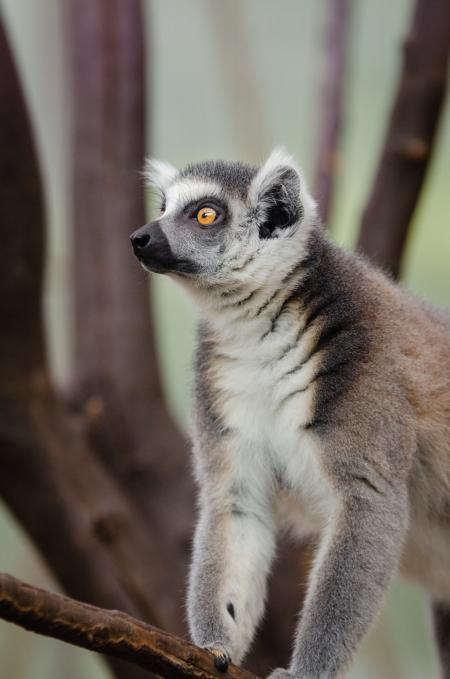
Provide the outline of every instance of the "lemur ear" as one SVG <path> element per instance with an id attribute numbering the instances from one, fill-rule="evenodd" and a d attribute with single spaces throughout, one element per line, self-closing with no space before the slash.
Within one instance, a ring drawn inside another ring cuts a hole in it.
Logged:
<path id="1" fill-rule="evenodd" d="M 250 186 L 248 197 L 249 203 L 256 213 L 259 224 L 260 238 L 270 238 L 274 236 L 277 229 L 282 229 L 290 226 L 301 219 L 303 215 L 303 208 L 300 196 L 301 178 L 299 169 L 292 157 L 281 148 L 277 148 L 270 155 L 264 164 L 257 173 Z"/>
<path id="2" fill-rule="evenodd" d="M 169 163 L 155 159 L 147 159 L 145 164 L 144 175 L 147 184 L 154 187 L 162 193 L 164 193 L 168 187 L 173 182 L 179 171 Z"/>

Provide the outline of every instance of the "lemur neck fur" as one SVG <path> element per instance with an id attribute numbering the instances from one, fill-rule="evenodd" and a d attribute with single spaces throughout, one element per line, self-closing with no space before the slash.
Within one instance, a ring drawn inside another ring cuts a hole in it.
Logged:
<path id="1" fill-rule="evenodd" d="M 262 258 L 256 257 L 250 261 L 244 259 L 242 266 L 242 276 L 230 283 L 217 284 L 199 294 L 201 314 L 219 338 L 228 344 L 247 342 L 259 350 L 265 351 L 276 340 L 291 330 L 299 333 L 303 321 L 301 288 L 307 290 L 307 279 L 311 270 L 320 260 L 323 250 L 333 248 L 326 238 L 321 227 L 316 226 L 308 231 L 307 235 L 284 242 L 281 246 L 279 256 L 275 258 Z"/>

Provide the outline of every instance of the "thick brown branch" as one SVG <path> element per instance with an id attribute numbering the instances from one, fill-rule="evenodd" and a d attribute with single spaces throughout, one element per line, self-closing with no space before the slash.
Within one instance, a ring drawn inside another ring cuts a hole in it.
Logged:
<path id="1" fill-rule="evenodd" d="M 144 223 L 145 217 L 143 184 L 140 175 L 144 163 L 145 143 L 145 109 L 144 50 L 140 0 L 70 0 L 69 6 L 74 122 L 73 138 L 74 188 L 74 260 L 76 315 L 76 377 L 83 393 L 87 396 L 111 389 L 118 393 L 111 396 L 123 400 L 122 406 L 129 418 L 139 405 L 139 399 L 147 391 L 160 398 L 160 387 L 156 369 L 156 359 L 148 310 L 147 278 L 133 258 L 129 240 L 130 232 Z"/>
<path id="2" fill-rule="evenodd" d="M 0 617 L 24 628 L 83 648 L 123 659 L 169 679 L 222 679 L 223 675 L 215 668 L 212 654 L 166 632 L 146 624 L 119 611 L 102 609 L 28 585 L 6 574 L 0 574 Z M 256 679 L 254 675 L 231 665 L 225 675 L 233 679 Z"/>
<path id="3" fill-rule="evenodd" d="M 182 591 L 180 583 L 185 581 L 188 547 L 193 515 L 193 486 L 188 467 L 186 442 L 175 426 L 165 405 L 159 378 L 148 292 L 148 278 L 135 261 L 129 242 L 130 233 L 145 222 L 144 188 L 140 173 L 143 167 L 145 147 L 145 89 L 143 25 L 140 0 L 72 0 L 69 4 L 74 98 L 74 277 L 76 308 L 75 320 L 77 395 L 85 412 L 92 444 L 157 537 L 155 548 L 171 566 L 168 572 L 173 579 L 172 592 L 176 600 Z M 171 621 L 171 629 L 181 632 L 182 616 Z"/>
<path id="4" fill-rule="evenodd" d="M 446 93 L 447 71 L 450 43 L 450 3 L 446 0 L 417 0 L 412 25 L 404 47 L 403 67 L 397 92 L 373 189 L 363 216 L 358 249 L 368 255 L 397 277 L 400 269 L 402 253 L 413 213 L 417 203 L 431 155 L 439 118 Z"/>
<path id="5" fill-rule="evenodd" d="M 319 127 L 319 141 L 317 173 L 314 187 L 321 217 L 324 223 L 328 223 L 331 212 L 336 170 L 338 162 L 339 147 L 343 102 L 344 98 L 350 12 L 350 0 L 328 0 L 328 23 L 325 47 L 325 57 L 323 69 L 323 91 L 320 103 L 321 120 Z"/>
<path id="6" fill-rule="evenodd" d="M 33 372 L 41 372 L 45 361 L 45 353 L 42 324 L 41 299 L 36 299 L 35 290 L 42 288 L 43 260 L 45 246 L 44 217 L 44 206 L 41 177 L 30 123 L 24 103 L 22 89 L 3 25 L 0 20 L 0 233 L 2 260 L 0 271 L 0 385 L 10 385 Z"/>

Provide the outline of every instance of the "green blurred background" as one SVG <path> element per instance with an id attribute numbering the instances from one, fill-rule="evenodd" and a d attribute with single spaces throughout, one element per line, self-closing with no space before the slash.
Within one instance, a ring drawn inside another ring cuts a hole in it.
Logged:
<path id="1" fill-rule="evenodd" d="M 298 159 L 311 183 L 314 177 L 317 143 L 326 0 L 144 0 L 146 30 L 148 38 L 148 152 L 178 165 L 210 157 L 260 162 L 275 144 L 284 144 Z M 70 372 L 71 344 L 69 274 L 71 244 L 69 146 L 71 123 L 70 92 L 64 0 L 2 0 L 1 9 L 9 29 L 34 121 L 46 186 L 49 228 L 46 310 L 53 371 L 57 382 L 63 387 Z M 402 38 L 408 25 L 412 8 L 411 0 L 354 0 L 343 134 L 336 198 L 330 226 L 333 238 L 348 248 L 353 244 L 379 156 L 386 120 L 399 72 Z M 410 584 L 397 582 L 392 586 L 386 606 L 349 675 L 353 679 L 437 679 L 438 672 L 430 635 L 425 596 Z M 409 287 L 438 303 L 450 308 L 450 107 L 446 105 L 436 150 L 408 243 L 403 278 Z M 190 366 L 196 310 L 171 282 L 157 277 L 152 288 L 160 357 L 168 399 L 180 424 L 186 426 L 190 395 Z M 0 623 L 0 677 L 9 679 L 104 678 L 110 675 L 102 661 L 93 655 Z M 6 508 L 0 506 L 0 569 L 37 584 L 57 588 L 44 563 Z"/>

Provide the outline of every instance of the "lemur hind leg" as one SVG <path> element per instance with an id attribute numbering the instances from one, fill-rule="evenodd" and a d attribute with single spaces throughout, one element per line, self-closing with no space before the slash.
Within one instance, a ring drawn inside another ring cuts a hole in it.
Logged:
<path id="1" fill-rule="evenodd" d="M 450 604 L 438 602 L 432 602 L 432 611 L 434 627 L 435 637 L 440 659 L 442 671 L 442 679 L 450 679 Z"/>

